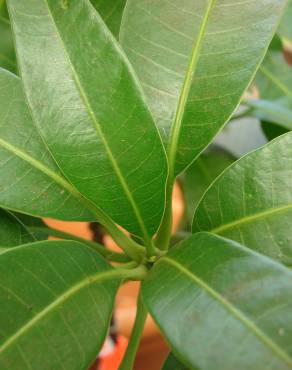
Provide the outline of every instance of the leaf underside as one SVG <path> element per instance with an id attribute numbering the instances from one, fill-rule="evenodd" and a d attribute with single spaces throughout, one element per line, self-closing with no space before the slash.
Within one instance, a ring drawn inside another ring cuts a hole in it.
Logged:
<path id="1" fill-rule="evenodd" d="M 251 100 L 248 102 L 248 106 L 253 109 L 251 114 L 259 119 L 264 122 L 269 122 L 273 124 L 278 126 L 282 129 L 288 131 L 292 131 L 292 99 L 288 97 L 284 97 L 274 101 L 264 100 Z"/>

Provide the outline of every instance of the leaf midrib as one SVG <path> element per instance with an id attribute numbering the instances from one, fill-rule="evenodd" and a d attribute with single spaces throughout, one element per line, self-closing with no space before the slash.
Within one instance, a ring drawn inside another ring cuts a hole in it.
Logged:
<path id="1" fill-rule="evenodd" d="M 139 209 L 128 186 L 120 169 L 113 154 L 106 138 L 103 133 L 100 125 L 94 114 L 93 110 L 81 83 L 75 69 L 60 32 L 55 21 L 49 5 L 47 0 L 44 0 L 47 7 L 50 18 L 58 36 L 69 65 L 71 69 L 75 82 L 81 98 L 87 108 L 88 113 L 95 128 L 97 133 L 100 137 L 102 141 L 109 159 L 115 172 L 118 179 L 130 203 L 138 222 L 143 235 L 146 242 L 149 242 L 150 238 Z M 113 38 L 113 42 L 115 42 L 114 37 Z"/>
<path id="2" fill-rule="evenodd" d="M 204 18 L 203 18 L 198 36 L 194 43 L 191 53 L 190 60 L 182 88 L 174 121 L 172 127 L 170 137 L 168 153 L 169 160 L 170 174 L 170 178 L 174 176 L 175 162 L 179 137 L 184 113 L 191 85 L 193 79 L 193 75 L 198 65 L 201 47 L 204 39 L 207 27 L 211 12 L 216 0 L 210 0 L 205 12 Z"/>
<path id="3" fill-rule="evenodd" d="M 37 160 L 18 148 L 11 144 L 0 138 L 0 148 L 1 146 L 5 149 L 28 163 L 34 168 L 40 171 L 44 174 L 50 178 L 58 185 L 69 192 L 73 197 L 79 201 L 96 217 L 98 221 L 103 223 L 107 227 L 109 219 L 107 216 L 101 209 L 94 205 L 77 191 L 68 181 Z M 15 208 L 10 210 L 17 211 Z"/>
<path id="4" fill-rule="evenodd" d="M 243 217 L 231 222 L 225 224 L 211 230 L 210 232 L 213 233 L 217 234 L 221 234 L 228 230 L 233 228 L 238 227 L 244 224 L 249 223 L 253 221 L 257 221 L 265 218 L 270 217 L 276 214 L 280 214 L 285 212 L 286 211 L 292 210 L 292 203 L 279 207 L 273 208 L 260 212 L 255 213 L 255 214 Z"/>
<path id="5" fill-rule="evenodd" d="M 76 191 L 74 187 L 69 184 L 66 180 L 53 171 L 42 163 L 37 160 L 26 153 L 15 146 L 0 138 L 0 146 L 7 150 L 18 157 L 30 164 L 33 167 L 37 169 L 46 175 L 63 188 L 65 189 L 76 198 L 77 198 L 82 201 L 82 197 L 78 191 Z"/>
<path id="6" fill-rule="evenodd" d="M 29 321 L 16 332 L 5 342 L 0 346 L 0 355 L 12 345 L 23 335 L 47 315 L 49 314 L 60 306 L 76 293 L 82 289 L 87 287 L 99 281 L 103 281 L 112 278 L 112 279 L 121 277 L 121 272 L 118 270 L 110 270 L 90 276 L 80 282 L 72 287 L 61 295 L 55 300 L 42 310 L 33 318 Z"/>
<path id="7" fill-rule="evenodd" d="M 240 310 L 235 307 L 221 295 L 210 286 L 192 272 L 186 268 L 181 264 L 174 260 L 169 257 L 164 257 L 157 263 L 167 263 L 173 266 L 177 269 L 182 273 L 187 276 L 218 302 L 223 306 L 237 319 L 245 326 L 261 341 L 266 345 L 283 361 L 289 366 L 292 367 L 292 358 L 284 351 L 259 328 Z"/>

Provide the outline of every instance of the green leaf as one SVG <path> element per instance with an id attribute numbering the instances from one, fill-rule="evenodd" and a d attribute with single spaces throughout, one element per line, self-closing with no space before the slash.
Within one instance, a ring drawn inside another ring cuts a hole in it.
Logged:
<path id="1" fill-rule="evenodd" d="M 267 54 L 256 76 L 255 83 L 259 89 L 261 99 L 270 100 L 274 100 L 280 98 L 284 96 L 287 97 L 292 98 L 292 66 L 288 64 L 284 58 L 283 52 L 275 49 L 270 49 Z"/>
<path id="2" fill-rule="evenodd" d="M 0 247 L 11 247 L 18 246 L 24 244 L 47 239 L 47 236 L 38 232 L 34 232 L 29 228 L 34 227 L 42 227 L 45 225 L 41 219 L 36 218 L 26 215 L 6 210 L 0 208 Z"/>
<path id="3" fill-rule="evenodd" d="M 33 234 L 29 230 L 24 223 L 19 220 L 13 213 L 0 209 L 0 247 L 12 247 L 32 242 L 36 240 Z"/>
<path id="4" fill-rule="evenodd" d="M 43 221 L 42 219 L 34 217 L 24 214 L 13 212 L 13 216 L 17 218 L 21 223 L 25 225 L 25 226 L 30 232 L 33 236 L 35 241 L 39 241 L 48 239 L 48 234 L 41 233 L 38 229 L 34 230 L 31 229 L 34 228 L 41 228 L 46 227 L 46 225 Z"/>
<path id="5" fill-rule="evenodd" d="M 85 210 L 84 200 L 62 175 L 59 170 L 42 140 L 35 125 L 28 107 L 25 102 L 25 98 L 22 90 L 20 78 L 0 68 L 0 194 L 0 206 L 9 209 L 41 217 L 48 217 L 66 220 L 94 220 L 94 216 Z"/>
<path id="6" fill-rule="evenodd" d="M 292 129 L 292 98 L 282 98 L 275 101 L 261 100 L 249 100 L 245 102 L 248 107 L 252 108 L 251 115 L 257 118 L 262 121 L 270 122 L 274 124 L 278 125 L 282 128 L 291 131 Z"/>
<path id="7" fill-rule="evenodd" d="M 170 354 L 164 364 L 162 368 L 162 370 L 188 370 L 181 362 L 177 360 L 175 356 L 171 353 Z"/>
<path id="8" fill-rule="evenodd" d="M 57 1 L 53 0 L 28 1 L 8 0 L 8 6 L 16 43 L 19 66 L 28 101 L 36 119 L 36 123 L 48 147 L 62 171 L 69 180 L 83 195 L 130 232 L 148 239 L 158 228 L 164 211 L 167 165 L 164 150 L 156 127 L 142 95 L 138 82 L 129 63 L 120 47 L 88 0 Z"/>
<path id="9" fill-rule="evenodd" d="M 201 155 L 186 171 L 185 175 L 184 188 L 185 203 L 187 215 L 190 222 L 191 222 L 194 214 L 195 209 L 199 201 L 208 187 L 222 171 L 232 163 L 236 160 L 228 153 L 222 150 L 217 149 Z"/>
<path id="10" fill-rule="evenodd" d="M 292 212 L 292 193 L 291 189 L 292 167 L 292 132 L 278 138 L 261 148 L 243 157 L 233 164 L 215 180 L 204 195 L 196 210 L 193 223 L 193 232 L 204 230 L 212 232 L 240 242 L 245 245 L 262 253 L 288 264 L 292 264 L 292 230 L 290 223 Z"/>
<path id="11" fill-rule="evenodd" d="M 87 369 L 96 357 L 103 343 L 109 324 L 115 296 L 120 280 L 113 269 L 95 252 L 84 245 L 71 241 L 51 241 L 36 243 L 7 250 L 0 255 L 0 278 L 1 282 L 0 293 L 0 368 L 4 370 L 16 370 Z"/>
<path id="12" fill-rule="evenodd" d="M 8 69 L 12 72 L 16 72 L 17 69 L 16 64 L 16 58 L 14 48 L 11 28 L 7 11 L 6 5 L 4 1 L 0 1 L 0 41 L 1 39 L 0 46 L 0 67 Z"/>
<path id="13" fill-rule="evenodd" d="M 276 124 L 264 121 L 262 121 L 261 124 L 262 132 L 263 130 L 264 134 L 269 141 L 270 141 L 276 138 L 277 137 L 282 135 L 290 131 L 290 130 L 285 129 L 280 126 Z"/>
<path id="14" fill-rule="evenodd" d="M 281 37 L 282 38 L 287 41 L 290 42 L 292 42 L 292 21 L 291 23 L 292 17 L 292 0 L 288 0 L 288 4 L 282 19 L 277 32 L 278 32 Z"/>
<path id="15" fill-rule="evenodd" d="M 209 143 L 217 132 L 229 118 L 237 106 L 244 91 L 252 79 L 263 57 L 277 25 L 286 2 L 279 0 L 242 1 L 190 0 L 186 1 L 176 0 L 170 1 L 128 0 L 123 17 L 120 39 L 141 80 L 150 105 L 164 139 L 170 161 L 170 170 L 171 176 L 179 173 L 189 165 L 194 159 Z"/>
<path id="16" fill-rule="evenodd" d="M 90 0 L 93 5 L 97 10 L 115 37 L 118 38 L 119 34 L 122 17 L 125 5 L 127 0 Z"/>
<path id="17" fill-rule="evenodd" d="M 175 353 L 179 355 L 186 365 L 192 369 L 197 367 L 201 370 L 257 370 L 261 369 L 280 370 L 292 369 L 292 352 L 291 348 L 292 332 L 292 318 L 291 314 L 292 304 L 292 272 L 282 265 L 229 240 L 205 233 L 199 233 L 182 242 L 165 257 L 161 258 L 155 265 L 142 287 L 144 302 Z"/>

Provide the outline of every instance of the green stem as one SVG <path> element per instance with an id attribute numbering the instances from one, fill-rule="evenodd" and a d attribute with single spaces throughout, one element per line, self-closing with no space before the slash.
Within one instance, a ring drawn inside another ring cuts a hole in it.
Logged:
<path id="1" fill-rule="evenodd" d="M 132 370 L 133 368 L 136 355 L 144 327 L 147 315 L 147 310 L 142 299 L 141 290 L 138 297 L 137 306 L 137 311 L 134 325 L 125 355 L 119 368 L 119 370 Z"/>
<path id="2" fill-rule="evenodd" d="M 130 269 L 130 270 L 135 268 L 138 267 L 136 262 L 135 261 L 131 261 L 129 262 L 124 263 L 121 265 L 119 265 L 115 267 L 116 270 L 123 269 L 121 270 L 129 269 Z"/>
<path id="3" fill-rule="evenodd" d="M 68 240 L 74 240 L 82 243 L 87 245 L 91 248 L 95 250 L 103 256 L 111 261 L 123 263 L 124 262 L 129 262 L 129 258 L 124 254 L 115 252 L 110 250 L 103 246 L 95 242 L 84 239 L 65 232 L 60 231 L 56 229 L 44 227 L 29 227 L 29 231 L 36 233 L 41 233 L 46 235 L 60 238 Z"/>
<path id="4" fill-rule="evenodd" d="M 96 217 L 98 222 L 104 226 L 107 230 L 114 240 L 125 253 L 133 260 L 137 261 L 138 263 L 141 262 L 145 255 L 145 248 L 137 243 L 118 228 L 111 218 L 106 215 L 103 211 L 97 208 L 88 201 L 83 198 L 86 204 L 88 209 L 91 210 Z"/>
<path id="5" fill-rule="evenodd" d="M 140 266 L 130 269 L 132 268 L 122 268 L 118 267 L 114 269 L 115 272 L 122 277 L 124 281 L 131 280 L 136 281 L 140 281 L 144 280 L 148 273 L 148 272 L 147 268 L 143 265 L 138 265 Z"/>
<path id="6" fill-rule="evenodd" d="M 116 277 L 121 279 L 123 281 L 121 282 L 132 281 L 140 281 L 144 280 L 147 275 L 148 271 L 146 267 L 143 265 L 138 265 L 140 266 L 130 269 L 132 268 L 121 268 L 120 266 L 111 270 L 108 274 L 110 278 Z"/>

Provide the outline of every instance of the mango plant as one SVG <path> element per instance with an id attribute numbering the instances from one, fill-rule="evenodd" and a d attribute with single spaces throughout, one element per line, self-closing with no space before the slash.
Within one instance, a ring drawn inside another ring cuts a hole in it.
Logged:
<path id="1" fill-rule="evenodd" d="M 286 0 L 106 0 L 7 0 L 8 14 L 0 2 L 1 20 L 9 36 L 0 74 L 0 295 L 0 370 L 88 369 L 98 355 L 107 334 L 117 291 L 120 285 L 130 280 L 141 281 L 135 323 L 120 370 L 132 369 L 147 314 L 152 316 L 172 350 L 164 366 L 165 370 L 186 369 L 215 370 L 292 370 L 292 228 L 292 133 L 285 134 L 237 161 L 226 154 L 201 154 L 233 114 L 261 65 L 287 4 Z M 99 222 L 121 248 L 121 253 L 114 252 L 99 244 L 49 229 L 41 220 L 47 217 L 68 221 Z M 187 170 L 188 223 L 192 225 L 192 233 L 174 246 L 170 243 L 172 223 L 172 194 L 174 183 Z M 59 236 L 62 240 L 45 240 L 48 235 Z M 210 171 L 210 167 L 216 158 L 220 162 Z"/>

